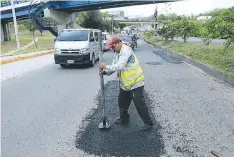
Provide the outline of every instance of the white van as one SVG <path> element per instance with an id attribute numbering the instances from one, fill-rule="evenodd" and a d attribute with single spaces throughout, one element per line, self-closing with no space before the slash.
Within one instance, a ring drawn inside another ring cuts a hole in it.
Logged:
<path id="1" fill-rule="evenodd" d="M 65 67 L 71 64 L 89 64 L 90 66 L 94 66 L 96 61 L 99 57 L 99 53 L 102 51 L 101 32 L 100 30 L 94 29 L 65 29 L 56 37 L 54 46 L 55 52 L 54 56 L 55 64 L 60 64 L 61 67 Z"/>
<path id="2" fill-rule="evenodd" d="M 106 47 L 108 39 L 110 39 L 111 36 L 110 35 L 108 32 L 102 32 L 102 50 L 105 51 L 106 49 Z"/>

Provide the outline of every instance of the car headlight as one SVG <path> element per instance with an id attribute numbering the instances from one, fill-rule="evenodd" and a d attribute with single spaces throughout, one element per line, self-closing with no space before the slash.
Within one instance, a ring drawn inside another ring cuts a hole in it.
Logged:
<path id="1" fill-rule="evenodd" d="M 89 48 L 84 48 L 86 49 L 82 49 L 81 48 L 80 53 L 89 53 Z"/>
<path id="2" fill-rule="evenodd" d="M 56 53 L 61 53 L 61 49 L 57 49 L 56 47 L 55 52 Z"/>

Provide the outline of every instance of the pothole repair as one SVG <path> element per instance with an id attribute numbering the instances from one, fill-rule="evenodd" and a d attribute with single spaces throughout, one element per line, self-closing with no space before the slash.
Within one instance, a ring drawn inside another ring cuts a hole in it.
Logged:
<path id="1" fill-rule="evenodd" d="M 131 104 L 129 111 L 131 118 L 130 124 L 126 126 L 117 125 L 113 124 L 115 118 L 119 116 L 118 105 L 117 107 L 119 88 L 118 81 L 109 81 L 105 88 L 105 93 L 109 94 L 105 96 L 106 106 L 107 106 L 106 110 L 107 116 L 111 124 L 111 129 L 103 131 L 98 129 L 98 125 L 100 121 L 102 114 L 102 108 L 100 102 L 100 93 L 97 97 L 98 102 L 98 106 L 97 110 L 89 115 L 85 120 L 88 123 L 85 128 L 78 131 L 77 134 L 75 144 L 76 148 L 82 150 L 87 153 L 94 155 L 101 156 L 113 156 L 117 157 L 130 156 L 141 156 L 160 157 L 164 152 L 164 145 L 160 131 L 161 127 L 154 118 L 155 127 L 150 131 L 145 133 L 138 130 L 143 124 L 135 108 L 134 104 Z M 151 111 L 151 106 L 153 106 L 146 92 L 145 94 L 146 101 L 150 111 Z"/>
<path id="2" fill-rule="evenodd" d="M 159 62 L 148 62 L 145 64 L 152 65 L 161 65 L 161 63 Z"/>
<path id="3" fill-rule="evenodd" d="M 162 52 L 167 50 L 157 50 L 159 51 L 154 51 L 154 53 L 158 55 L 163 59 L 168 62 L 174 64 L 181 64 L 182 63 L 180 59 L 179 61 L 179 59 L 168 54 L 165 53 L 167 52 Z"/>

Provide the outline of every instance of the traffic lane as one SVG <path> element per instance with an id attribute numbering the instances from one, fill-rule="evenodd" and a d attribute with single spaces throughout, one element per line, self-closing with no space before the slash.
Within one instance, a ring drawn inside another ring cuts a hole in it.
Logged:
<path id="1" fill-rule="evenodd" d="M 195 43 L 202 44 L 203 44 L 203 43 L 202 39 L 195 37 L 189 37 L 187 40 L 187 42 Z M 223 39 L 213 39 L 211 42 L 211 44 L 219 46 L 224 44 L 225 40 Z M 176 40 L 183 42 L 183 39 L 181 38 L 176 38 Z"/>
<path id="2" fill-rule="evenodd" d="M 6 80 L 12 78 L 20 77 L 22 75 L 28 72 L 39 69 L 54 63 L 53 59 L 53 55 L 49 54 L 50 55 L 46 55 L 34 58 L 18 61 L 2 65 L 1 68 L 2 75 L 1 76 L 1 81 Z"/>
<path id="3" fill-rule="evenodd" d="M 210 156 L 210 151 L 215 150 L 229 157 L 234 156 L 234 138 L 233 134 L 234 126 L 233 122 L 234 120 L 234 89 L 223 82 L 208 75 L 199 69 L 185 63 L 180 64 L 144 64 L 143 67 L 145 73 L 146 89 L 148 92 L 154 106 L 154 112 L 157 118 L 156 119 L 162 127 L 161 131 L 165 147 L 165 156 Z M 154 48 L 154 51 L 162 51 L 162 50 Z M 165 58 L 166 60 L 170 62 L 170 58 Z"/>
<path id="4" fill-rule="evenodd" d="M 164 60 L 161 56 L 155 55 L 153 51 L 154 51 L 154 47 L 150 45 L 143 40 L 141 39 L 139 39 L 137 40 L 138 46 L 134 51 L 137 56 L 139 60 L 141 65 L 145 65 L 153 63 L 158 64 L 164 64 L 166 65 L 171 64 L 171 63 Z"/>
<path id="5" fill-rule="evenodd" d="M 75 134 L 82 119 L 91 109 L 96 107 L 93 97 L 97 94 L 100 88 L 100 84 L 98 72 L 98 64 L 91 68 L 78 67 L 63 69 L 58 65 L 53 64 L 32 72 L 29 72 L 19 77 L 2 81 L 2 155 L 7 157 L 12 156 L 61 156 L 61 154 L 72 153 L 77 154 L 77 151 L 73 152 L 74 144 Z M 113 54 L 111 53 L 105 53 L 104 58 L 105 62 L 111 62 Z"/>

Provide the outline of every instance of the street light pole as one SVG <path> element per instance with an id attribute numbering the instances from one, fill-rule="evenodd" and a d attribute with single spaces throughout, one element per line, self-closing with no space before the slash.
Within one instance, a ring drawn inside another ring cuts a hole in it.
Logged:
<path id="1" fill-rule="evenodd" d="M 15 10 L 14 4 L 14 0 L 11 0 L 11 5 L 13 17 L 15 32 L 15 36 L 17 44 L 17 50 L 20 50 L 20 43 L 18 33 L 18 28 L 16 19 Z"/>
<path id="2" fill-rule="evenodd" d="M 157 4 L 156 6 L 154 16 L 154 30 L 156 30 L 156 24 L 158 15 Z"/>
<path id="3" fill-rule="evenodd" d="M 111 19 L 112 23 L 112 36 L 113 34 L 113 16 L 111 17 L 112 21 Z"/>

